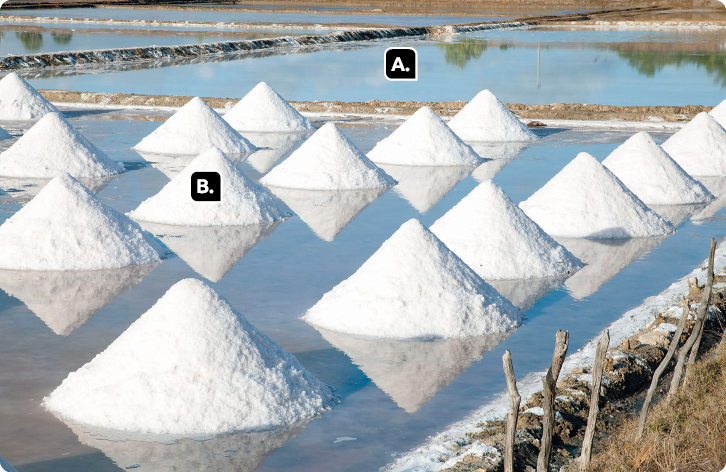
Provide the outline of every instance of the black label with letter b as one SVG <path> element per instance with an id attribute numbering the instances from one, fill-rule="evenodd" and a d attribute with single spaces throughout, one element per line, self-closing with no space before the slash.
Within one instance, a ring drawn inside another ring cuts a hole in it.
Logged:
<path id="1" fill-rule="evenodd" d="M 418 77 L 417 72 L 417 52 L 414 48 L 404 47 L 387 48 L 384 54 L 384 64 L 385 68 L 384 73 L 385 77 L 389 80 L 400 81 L 416 81 Z"/>
<path id="2" fill-rule="evenodd" d="M 219 173 L 215 172 L 193 172 L 191 178 L 191 196 L 194 201 L 221 201 L 221 178 Z"/>

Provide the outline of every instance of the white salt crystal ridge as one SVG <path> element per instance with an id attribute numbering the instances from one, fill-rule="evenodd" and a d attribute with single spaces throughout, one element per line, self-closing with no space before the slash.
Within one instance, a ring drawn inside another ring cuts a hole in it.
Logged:
<path id="1" fill-rule="evenodd" d="M 701 183 L 694 179 L 687 173 L 645 132 L 640 132 L 630 138 L 612 152 L 602 163 L 606 167 L 610 170 L 639 198 L 646 204 L 679 205 L 683 204 L 706 203 L 711 201 L 715 198 Z"/>
<path id="2" fill-rule="evenodd" d="M 726 128 L 726 99 L 717 106 L 712 109 L 708 114 L 712 116 L 721 126 Z"/>
<path id="3" fill-rule="evenodd" d="M 490 180 L 481 184 L 433 224 L 430 229 L 450 249 L 480 276 L 485 279 L 519 279 L 549 277 L 571 274 L 583 267 L 582 262 L 554 240 L 512 202 L 498 186 Z"/>
<path id="4" fill-rule="evenodd" d="M 183 436 L 269 429 L 319 414 L 332 405 L 334 397 L 330 389 L 302 366 L 295 357 L 253 326 L 212 289 L 199 280 L 186 279 L 177 283 L 104 351 L 65 379 L 44 401 L 45 408 L 66 420 L 82 424 L 130 432 Z"/>
<path id="5" fill-rule="evenodd" d="M 296 110 L 282 97 L 265 82 L 261 82 L 224 115 L 224 119 L 235 129 L 241 131 L 266 132 L 299 132 L 313 129 L 312 124 Z"/>
<path id="6" fill-rule="evenodd" d="M 426 166 L 464 166 L 481 164 L 482 160 L 479 156 L 470 146 L 466 144 L 445 124 L 441 118 L 428 107 L 424 106 L 418 110 L 389 136 L 378 143 L 367 155 L 373 162 L 397 165 Z"/>
<path id="7" fill-rule="evenodd" d="M 333 331 L 355 335 L 403 339 L 460 338 L 505 332 L 516 327 L 522 320 L 522 313 L 482 279 L 416 219 L 405 223 L 350 277 L 325 294 L 302 318 L 310 324 Z"/>
<path id="8" fill-rule="evenodd" d="M 105 204 L 69 174 L 62 174 L 52 180 L 39 192 L 37 196 L 0 226 L 0 269 L 25 270 L 92 270 L 120 268 L 136 264 L 145 264 L 159 261 L 167 252 L 154 238 L 142 231 L 139 225 Z"/>
<path id="9" fill-rule="evenodd" d="M 4 77 L 0 82 L 0 120 L 36 120 L 48 113 L 58 112 L 57 108 L 50 103 L 38 92 L 17 74 L 13 72 Z"/>
<path id="10" fill-rule="evenodd" d="M 0 176 L 24 178 L 52 178 L 61 173 L 66 172 L 77 178 L 90 177 L 101 177 L 120 173 L 125 170 L 122 164 L 114 161 L 83 136 L 58 113 L 49 113 L 42 118 L 16 142 L 0 155 Z"/>
<path id="11" fill-rule="evenodd" d="M 620 239 L 655 236 L 673 232 L 674 227 L 645 205 L 609 170 L 595 158 L 583 151 L 546 184 L 525 201 L 519 204 L 520 208 L 545 231 L 550 235 L 569 238 Z"/>
<path id="12" fill-rule="evenodd" d="M 242 154 L 255 151 L 258 149 L 235 130 L 199 97 L 194 97 L 157 129 L 146 137 L 133 148 L 138 151 L 154 153 L 187 155 L 201 153 L 215 146 L 226 153 Z"/>
<path id="13" fill-rule="evenodd" d="M 692 176 L 726 176 L 726 130 L 709 114 L 702 112 L 697 115 L 687 125 L 664 142 L 661 146 L 684 170 Z"/>
<path id="14" fill-rule="evenodd" d="M 538 139 L 537 135 L 533 132 L 499 101 L 495 95 L 488 90 L 482 90 L 449 121 L 449 126 L 463 141 L 494 141 L 498 142 L 511 141 L 530 141 Z"/>
<path id="15" fill-rule="evenodd" d="M 264 185 L 274 187 L 316 190 L 343 190 L 385 188 L 395 185 L 396 181 L 373 163 L 332 123 L 328 123 L 323 126 L 284 161 L 274 168 L 259 181 Z"/>
<path id="16" fill-rule="evenodd" d="M 214 148 L 201 154 L 170 182 L 164 186 L 160 192 L 141 203 L 137 209 L 128 214 L 134 220 L 176 225 L 199 226 L 221 226 L 261 224 L 291 217 L 291 213 L 272 196 L 268 191 L 245 176 L 224 153 Z M 222 198 L 220 202 L 204 201 L 194 201 L 191 197 L 193 172 L 216 172 L 220 173 Z"/>

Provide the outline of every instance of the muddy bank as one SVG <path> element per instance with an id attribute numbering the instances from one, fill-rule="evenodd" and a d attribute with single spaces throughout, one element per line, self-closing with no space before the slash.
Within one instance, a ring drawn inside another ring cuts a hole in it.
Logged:
<path id="1" fill-rule="evenodd" d="M 506 104 L 508 108 L 521 118 L 527 120 L 539 120 L 543 119 L 597 121 L 617 120 L 628 121 L 650 121 L 681 122 L 690 121 L 697 113 L 710 111 L 713 107 L 697 105 L 681 106 L 635 106 L 631 107 L 600 105 L 566 104 L 565 103 L 545 105 Z M 456 114 L 467 102 L 461 101 L 438 102 L 390 101 L 376 101 L 365 102 L 289 102 L 293 107 L 301 112 L 315 114 L 339 114 L 344 115 L 355 114 L 379 116 L 405 116 L 410 115 L 423 106 L 428 106 L 441 116 L 450 117 Z M 81 104 L 111 106 L 116 105 L 134 107 L 167 107 L 180 108 L 193 97 L 173 95 L 146 95 L 115 93 L 103 93 L 40 89 L 40 93 L 51 102 L 65 104 Z M 226 98 L 204 97 L 204 101 L 212 107 L 219 109 L 231 108 L 240 100 L 236 98 Z"/>

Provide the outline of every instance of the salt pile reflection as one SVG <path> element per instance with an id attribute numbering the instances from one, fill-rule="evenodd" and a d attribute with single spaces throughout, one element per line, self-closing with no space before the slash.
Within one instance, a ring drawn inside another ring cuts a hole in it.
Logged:
<path id="1" fill-rule="evenodd" d="M 310 133 L 258 133 L 244 132 L 243 136 L 261 149 L 257 151 L 248 157 L 246 162 L 250 164 L 254 169 L 262 174 L 266 173 L 276 165 L 281 160 L 290 154 L 308 137 Z"/>
<path id="2" fill-rule="evenodd" d="M 491 285 L 504 297 L 523 311 L 530 309 L 542 298 L 549 292 L 559 287 L 565 281 L 566 277 L 548 277 L 546 278 L 538 278 L 511 280 L 495 280 L 487 279 L 486 281 Z"/>
<path id="3" fill-rule="evenodd" d="M 406 200 L 421 214 L 425 213 L 437 203 L 462 180 L 470 175 L 478 167 L 474 166 L 457 166 L 435 167 L 388 165 L 382 164 L 378 166 L 399 182 L 393 190 Z"/>

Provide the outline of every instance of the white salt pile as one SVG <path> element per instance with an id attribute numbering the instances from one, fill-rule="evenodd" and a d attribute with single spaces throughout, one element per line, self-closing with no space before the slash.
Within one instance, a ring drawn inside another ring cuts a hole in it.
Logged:
<path id="1" fill-rule="evenodd" d="M 602 163 L 606 167 L 611 171 L 639 198 L 646 204 L 678 205 L 710 202 L 715 198 L 703 185 L 689 175 L 645 132 L 639 132 L 627 140 L 610 154 Z"/>
<path id="2" fill-rule="evenodd" d="M 326 123 L 283 162 L 274 168 L 259 181 L 266 186 L 315 190 L 342 190 L 384 188 L 396 185 L 396 181 L 373 163 L 332 123 Z"/>
<path id="3" fill-rule="evenodd" d="M 5 76 L 0 82 L 0 120 L 35 120 L 40 118 L 47 113 L 58 112 L 57 108 L 49 102 L 17 74 L 13 72 Z"/>
<path id="4" fill-rule="evenodd" d="M 112 160 L 83 136 L 63 118 L 57 113 L 48 113 L 41 119 L 16 142 L 8 149 L 0 154 L 0 176 L 28 178 L 52 178 L 65 171 L 77 178 L 88 177 L 99 177 L 117 174 L 124 171 L 123 164 Z"/>
<path id="5" fill-rule="evenodd" d="M 0 456 L 0 472 L 17 472 L 17 470 L 12 467 L 4 458 Z"/>
<path id="6" fill-rule="evenodd" d="M 295 357 L 254 327 L 213 290 L 198 280 L 186 279 L 177 283 L 104 351 L 68 377 L 43 401 L 46 408 L 66 420 L 87 425 L 131 432 L 172 435 L 212 434 L 237 431 L 269 429 L 319 414 L 333 404 L 334 397 L 330 389 L 302 366 Z"/>
<path id="7" fill-rule="evenodd" d="M 282 97 L 265 82 L 260 82 L 232 108 L 224 115 L 224 119 L 235 129 L 241 131 L 266 132 L 296 132 L 309 130 L 313 128 L 309 120 L 304 117 L 296 110 Z"/>
<path id="8" fill-rule="evenodd" d="M 519 279 L 548 277 L 572 274 L 583 267 L 583 263 L 555 241 L 510 200 L 500 188 L 490 180 L 479 185 L 431 226 L 431 231 L 483 279 Z"/>
<path id="9" fill-rule="evenodd" d="M 159 261 L 167 252 L 154 238 L 142 231 L 139 225 L 105 204 L 69 174 L 62 174 L 49 182 L 33 200 L 7 220 L 0 227 L 0 268 L 16 270 L 93 270 L 119 268 L 136 264 L 145 264 Z"/>
<path id="10" fill-rule="evenodd" d="M 721 126 L 726 128 L 726 99 L 717 106 L 712 109 L 708 114 L 712 116 Z"/>
<path id="11" fill-rule="evenodd" d="M 649 208 L 636 196 L 610 171 L 591 155 L 583 152 L 568 164 L 546 184 L 525 201 L 519 204 L 520 208 L 545 231 L 550 235 L 570 238 L 617 239 L 655 236 L 670 233 L 674 230 L 673 226 Z"/>
<path id="12" fill-rule="evenodd" d="M 470 146 L 466 144 L 445 124 L 441 118 L 428 107 L 424 106 L 418 110 L 389 136 L 378 143 L 367 155 L 373 162 L 386 164 L 420 166 L 465 166 L 478 164 L 483 161 Z"/>
<path id="13" fill-rule="evenodd" d="M 522 320 L 521 312 L 482 279 L 417 220 L 413 219 L 405 223 L 350 277 L 335 287 L 304 315 L 304 320 L 318 327 L 348 334 L 401 339 L 444 338 L 460 338 L 505 332 L 516 327 Z"/>
<path id="14" fill-rule="evenodd" d="M 539 139 L 535 134 L 498 100 L 496 96 L 488 90 L 482 90 L 449 121 L 449 126 L 463 141 L 529 141 Z"/>
<path id="15" fill-rule="evenodd" d="M 709 114 L 702 112 L 697 115 L 687 125 L 664 142 L 661 146 L 684 170 L 692 176 L 726 176 L 726 130 Z"/>
<path id="16" fill-rule="evenodd" d="M 239 154 L 252 152 L 258 149 L 235 130 L 199 97 L 194 97 L 164 123 L 134 147 L 137 151 L 154 153 L 187 155 L 201 153 L 213 147 L 219 148 L 222 152 Z"/>
<path id="17" fill-rule="evenodd" d="M 394 187 L 394 191 L 410 203 L 419 213 L 424 214 L 436 204 L 463 179 L 469 176 L 476 167 L 472 166 L 404 166 L 381 164 L 381 168 L 399 183 Z"/>
<path id="18" fill-rule="evenodd" d="M 175 225 L 200 226 L 211 226 L 245 225 L 265 223 L 287 218 L 293 216 L 268 191 L 245 176 L 219 149 L 213 148 L 201 154 L 158 193 L 141 203 L 138 208 L 129 213 L 129 217 L 136 220 Z M 191 196 L 192 192 L 192 174 L 196 172 L 219 172 L 221 179 L 221 201 L 194 201 Z"/>

